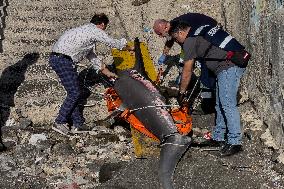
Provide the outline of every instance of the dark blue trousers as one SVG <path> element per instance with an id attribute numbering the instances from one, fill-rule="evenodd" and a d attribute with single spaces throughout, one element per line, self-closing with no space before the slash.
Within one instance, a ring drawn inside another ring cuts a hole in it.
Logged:
<path id="1" fill-rule="evenodd" d="M 80 96 L 80 91 L 79 80 L 77 71 L 74 67 L 74 62 L 71 60 L 62 56 L 52 55 L 51 55 L 49 59 L 49 62 L 52 68 L 56 73 L 60 79 L 61 83 L 64 87 L 67 93 L 67 95 L 63 103 L 60 108 L 59 113 L 55 121 L 57 123 L 62 124 L 67 123 L 72 120 L 74 127 L 78 127 L 83 124 L 85 120 L 79 110 L 78 104 Z"/>

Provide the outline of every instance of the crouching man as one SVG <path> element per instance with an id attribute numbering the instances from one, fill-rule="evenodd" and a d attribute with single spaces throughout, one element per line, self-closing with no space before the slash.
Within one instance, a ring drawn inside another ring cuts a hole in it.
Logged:
<path id="1" fill-rule="evenodd" d="M 132 50 L 134 49 L 126 45 L 127 41 L 123 38 L 119 40 L 109 37 L 105 31 L 109 22 L 108 17 L 104 14 L 95 14 L 89 23 L 66 31 L 58 40 L 53 47 L 49 60 L 50 65 L 59 77 L 62 84 L 67 92 L 67 95 L 63 103 L 60 108 L 58 115 L 53 125 L 52 129 L 64 135 L 70 134 L 70 128 L 68 124 L 71 120 L 73 126 L 76 131 L 88 130 L 88 127 L 84 124 L 85 120 L 79 109 L 78 104 L 80 93 L 78 74 L 75 65 L 84 58 L 86 58 L 92 63 L 94 68 L 109 77 L 117 77 L 115 73 L 110 72 L 105 66 L 104 67 L 95 52 L 95 46 L 97 42 L 102 43 L 112 48 L 116 48 L 122 50 Z"/>
<path id="2" fill-rule="evenodd" d="M 229 34 L 217 26 L 210 29 L 209 27 L 207 34 L 202 36 L 194 35 L 191 30 L 191 26 L 187 23 L 183 22 L 177 22 L 172 25 L 169 33 L 177 42 L 181 44 L 184 52 L 184 64 L 179 92 L 179 102 L 182 103 L 184 94 L 185 93 L 190 82 L 195 60 L 202 59 L 204 64 L 209 70 L 213 71 L 216 76 L 216 124 L 213 131 L 212 142 L 222 146 L 220 152 L 222 156 L 227 156 L 232 155 L 241 151 L 241 133 L 240 114 L 237 105 L 237 93 L 240 81 L 245 69 L 246 64 L 250 56 L 244 49 L 244 47 L 240 44 Z M 215 44 L 210 41 L 216 41 L 217 38 L 220 44 Z M 237 53 L 235 55 L 231 54 L 235 52 Z"/>

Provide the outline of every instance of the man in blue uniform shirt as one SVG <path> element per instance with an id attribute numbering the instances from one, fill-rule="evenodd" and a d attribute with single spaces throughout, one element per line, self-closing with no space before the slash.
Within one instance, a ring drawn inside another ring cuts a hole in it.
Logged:
<path id="1" fill-rule="evenodd" d="M 237 52 L 243 48 L 236 40 L 226 33 L 222 36 L 224 40 L 216 40 L 221 42 L 220 44 L 215 44 L 207 39 L 206 36 L 193 35 L 195 31 L 191 31 L 191 27 L 189 24 L 182 22 L 178 22 L 171 29 L 169 33 L 173 38 L 176 41 L 181 44 L 185 55 L 184 58 L 184 64 L 180 86 L 180 101 L 182 101 L 182 96 L 186 91 L 191 79 L 194 63 L 196 60 L 201 59 L 205 60 L 204 63 L 208 69 L 212 71 L 216 76 L 216 104 L 215 108 L 216 112 L 216 124 L 212 134 L 213 142 L 221 144 L 225 142 L 225 144 L 220 151 L 222 156 L 228 156 L 237 153 L 242 150 L 241 141 L 241 131 L 240 114 L 237 105 L 237 93 L 240 81 L 245 69 L 244 67 L 237 66 L 237 64 L 227 59 L 228 55 L 227 50 L 221 48 L 220 46 L 226 48 L 227 44 L 231 48 L 235 47 Z M 212 32 L 214 30 L 216 34 L 219 31 L 214 29 L 207 32 L 214 36 Z"/>

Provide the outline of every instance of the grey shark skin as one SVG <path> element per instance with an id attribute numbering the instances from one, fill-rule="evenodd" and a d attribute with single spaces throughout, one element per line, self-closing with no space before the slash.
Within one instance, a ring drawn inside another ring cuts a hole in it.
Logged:
<path id="1" fill-rule="evenodd" d="M 135 49 L 136 63 L 133 69 L 127 70 L 119 73 L 119 77 L 114 84 L 114 88 L 124 104 L 128 109 L 132 110 L 134 115 L 142 122 L 144 126 L 156 136 L 161 142 L 161 149 L 159 165 L 159 181 L 161 189 L 173 189 L 173 173 L 178 162 L 191 143 L 191 137 L 180 135 L 169 112 L 164 107 L 166 104 L 165 99 L 146 76 L 138 39 L 135 39 Z"/>

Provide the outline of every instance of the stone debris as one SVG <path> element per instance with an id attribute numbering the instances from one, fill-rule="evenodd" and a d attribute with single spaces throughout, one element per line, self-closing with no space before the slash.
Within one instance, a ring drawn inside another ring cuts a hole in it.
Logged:
<path id="1" fill-rule="evenodd" d="M 134 0 L 132 3 L 132 5 L 136 6 L 140 6 L 149 2 L 151 0 Z"/>
<path id="2" fill-rule="evenodd" d="M 41 128 L 40 132 L 37 130 L 25 130 L 17 129 L 17 131 L 20 143 L 15 143 L 14 146 L 8 148 L 8 151 L 1 153 L 0 156 L 1 163 L 0 165 L 1 175 L 5 173 L 6 177 L 11 177 L 15 179 L 23 173 L 35 178 L 39 177 L 47 180 L 41 184 L 61 188 L 93 188 L 99 184 L 99 172 L 104 164 L 128 161 L 134 158 L 133 148 L 129 134 L 125 134 L 127 131 L 118 126 L 116 134 L 114 130 L 108 129 L 98 128 L 90 133 L 83 133 L 67 138 L 56 133 L 51 130 L 46 130 L 45 128 Z M 0 185 L 1 189 L 6 187 L 7 182 L 3 182 Z M 11 130 L 10 135 L 17 132 Z M 32 188 L 34 183 L 29 183 Z"/>
<path id="3" fill-rule="evenodd" d="M 209 1 L 197 1 L 187 0 L 181 1 L 119 0 L 91 1 L 17 0 L 9 0 L 9 6 L 5 0 L 1 8 L 1 29 L 5 26 L 4 30 L 1 34 L 0 55 L 0 63 L 1 76 L 0 80 L 1 92 L 0 107 L 1 119 L 6 125 L 2 127 L 3 141 L 8 149 L 0 153 L 0 189 L 21 188 L 93 189 L 91 188 L 114 189 L 122 188 L 127 189 L 154 189 L 158 188 L 157 177 L 157 159 L 136 159 L 133 150 L 130 131 L 121 125 L 115 124 L 113 129 L 100 125 L 95 125 L 92 131 L 80 133 L 69 138 L 60 135 L 51 130 L 51 124 L 65 95 L 64 90 L 55 75 L 47 64 L 51 46 L 62 32 L 69 28 L 82 23 L 88 22 L 95 9 L 108 14 L 111 20 L 108 30 L 111 36 L 133 39 L 137 36 L 143 41 L 147 42 L 152 57 L 155 63 L 160 54 L 164 43 L 149 29 L 143 33 L 143 28 L 151 28 L 153 19 L 163 17 L 170 19 L 175 16 L 188 11 L 205 13 L 216 18 L 235 34 L 246 36 L 247 28 L 231 27 L 235 18 L 239 24 L 240 19 L 234 15 L 253 15 L 257 17 L 262 13 L 255 10 L 254 14 L 250 14 L 242 4 L 243 12 L 239 13 L 234 6 L 239 7 L 239 1 L 233 2 L 225 2 L 217 0 Z M 271 48 L 258 43 L 265 41 L 276 44 L 280 35 L 276 29 L 271 32 L 263 32 L 266 36 L 260 35 L 255 31 L 249 31 L 253 37 L 251 46 L 256 46 L 256 52 L 263 52 L 268 56 L 258 55 L 262 61 L 264 56 L 272 58 L 273 66 L 254 62 L 243 80 L 245 86 L 249 87 L 250 93 L 242 91 L 240 107 L 244 129 L 244 151 L 237 156 L 221 159 L 216 151 L 203 151 L 196 147 L 190 149 L 177 167 L 175 180 L 176 188 L 261 188 L 265 189 L 284 188 L 283 168 L 284 162 L 283 152 L 275 153 L 278 147 L 261 119 L 256 116 L 257 112 L 246 103 L 249 99 L 253 99 L 259 110 L 261 105 L 267 105 L 267 111 L 258 112 L 263 117 L 267 117 L 267 123 L 271 126 L 279 125 L 279 121 L 283 120 L 283 115 L 276 115 L 280 112 L 283 102 L 283 97 L 275 95 L 271 98 L 266 92 L 276 91 L 284 92 L 278 84 L 284 84 L 278 80 L 283 72 L 277 74 L 279 69 L 277 51 L 271 56 Z M 86 101 L 81 104 L 85 106 L 84 113 L 89 126 L 93 126 L 93 122 L 104 119 L 108 116 L 105 102 L 103 101 L 104 85 L 91 85 L 94 79 L 89 81 L 92 92 Z M 194 141 L 203 140 L 203 134 L 211 130 L 214 124 L 213 116 L 193 115 Z M 162 86 L 168 86 L 177 78 L 178 70 L 177 66 L 172 66 L 164 78 Z M 253 69 L 261 71 L 269 66 L 272 74 L 256 78 Z M 270 19 L 263 19 L 263 28 L 270 28 Z M 99 47 L 104 55 L 110 51 L 106 46 Z M 90 70 L 83 66 L 78 69 L 83 73 L 90 73 Z M 249 24 L 252 30 L 260 25 L 254 24 L 254 17 Z M 179 46 L 174 46 L 172 54 L 178 54 L 180 50 Z M 224 8 L 225 17 L 221 18 L 219 11 L 220 7 Z M 272 77 L 277 85 L 273 86 L 269 82 Z M 278 1 L 277 7 L 283 7 L 282 1 Z M 169 99 L 172 104 L 176 103 L 176 99 Z M 248 9 L 259 6 L 252 6 L 248 3 Z M 266 3 L 266 1 L 255 1 L 255 3 Z M 269 108 L 269 104 L 274 104 L 273 109 Z M 266 8 L 275 6 L 260 6 Z M 275 49 L 282 50 L 275 45 Z M 112 61 L 108 57 L 105 61 Z M 278 19 L 281 24 L 283 19 Z M 7 15 L 2 14 L 7 11 Z M 2 145 L 0 151 L 4 149 Z M 257 41 L 258 36 L 261 40 Z"/>
<path id="4" fill-rule="evenodd" d="M 30 139 L 29 142 L 29 144 L 36 145 L 38 141 L 43 141 L 47 140 L 47 138 L 45 134 L 33 134 Z"/>
<path id="5" fill-rule="evenodd" d="M 26 118 L 21 118 L 19 121 L 19 126 L 25 128 L 29 126 L 33 126 L 31 125 L 33 124 L 31 120 Z"/>
<path id="6" fill-rule="evenodd" d="M 278 162 L 284 165 L 284 153 L 283 150 L 277 158 Z"/>
<path id="7" fill-rule="evenodd" d="M 12 186 L 16 188 L 28 187 L 33 188 L 46 188 L 50 187 L 55 188 L 112 188 L 117 182 L 126 188 L 148 188 L 153 189 L 147 183 L 155 188 L 156 184 L 155 175 L 157 160 L 151 158 L 147 159 L 137 160 L 134 155 L 130 132 L 127 128 L 116 124 L 113 129 L 100 126 L 95 126 L 93 131 L 77 134 L 69 138 L 50 130 L 48 126 L 36 127 L 18 128 L 14 130 L 10 127 L 4 128 L 4 143 L 11 139 L 14 134 L 18 139 L 9 147 L 7 151 L 0 154 L 0 173 L 6 181 L 0 183 L 0 188 L 8 188 L 15 179 L 20 181 L 15 182 Z M 228 180 L 235 179 L 239 182 L 246 182 L 247 189 L 254 185 L 256 186 L 265 185 L 269 188 L 284 186 L 282 181 L 283 177 L 281 170 L 281 154 L 277 154 L 274 161 L 271 158 L 273 154 L 269 147 L 265 146 L 253 137 L 252 140 L 244 138 L 244 151 L 237 156 L 222 159 L 218 155 L 218 151 L 207 151 L 194 147 L 186 153 L 182 162 L 178 165 L 176 183 L 181 188 L 187 188 L 188 185 L 195 186 L 198 182 L 202 185 L 206 183 L 204 175 L 212 174 L 211 171 L 227 175 L 224 181 L 226 186 L 233 187 Z M 193 117 L 196 124 L 201 123 L 203 125 L 195 126 L 194 133 L 194 139 L 201 137 L 203 132 L 209 131 L 212 126 L 213 119 L 213 115 L 197 115 Z M 211 188 L 215 188 L 222 181 L 217 181 L 213 179 L 210 184 Z M 25 179 L 27 184 L 23 185 L 19 182 Z M 244 178 L 251 178 L 252 182 L 247 182 Z M 186 183 L 179 177 L 188 179 Z M 251 131 L 252 136 L 258 131 Z M 231 183 L 240 186 L 236 181 Z M 238 176 L 237 172 L 243 175 L 242 177 Z M 250 123 L 243 120 L 245 125 Z M 144 168 L 148 164 L 149 168 Z M 38 182 L 33 182 L 36 178 Z M 141 187 L 136 184 L 141 183 Z"/>
<path id="8" fill-rule="evenodd" d="M 264 133 L 262 134 L 260 139 L 265 143 L 263 144 L 265 144 L 269 147 L 273 148 L 274 149 L 279 149 L 279 148 L 275 142 L 275 141 L 272 136 L 269 130 L 270 129 L 266 129 Z"/>

